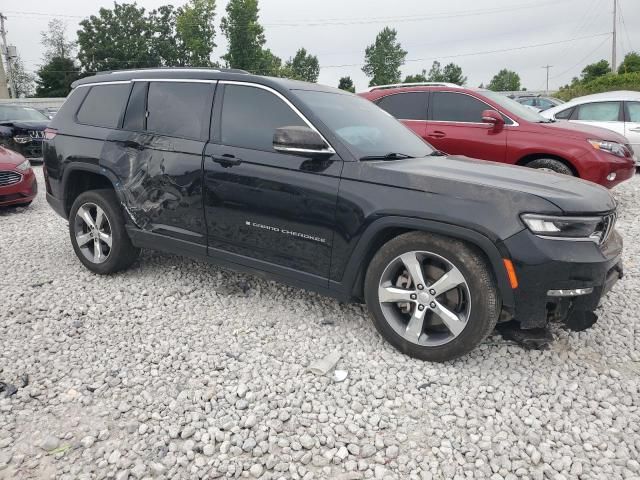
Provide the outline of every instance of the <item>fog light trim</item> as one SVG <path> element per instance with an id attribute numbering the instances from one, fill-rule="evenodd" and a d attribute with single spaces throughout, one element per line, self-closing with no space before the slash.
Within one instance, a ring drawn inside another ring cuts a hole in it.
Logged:
<path id="1" fill-rule="evenodd" d="M 593 293 L 594 289 L 593 287 L 586 287 L 588 288 L 568 289 L 564 289 L 548 290 L 547 296 L 556 297 L 573 297 L 577 296 L 586 295 Z"/>

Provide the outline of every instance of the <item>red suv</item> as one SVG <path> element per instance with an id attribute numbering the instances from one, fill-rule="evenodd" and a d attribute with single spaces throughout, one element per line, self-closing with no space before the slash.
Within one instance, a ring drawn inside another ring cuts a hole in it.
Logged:
<path id="1" fill-rule="evenodd" d="M 518 103 L 499 93 L 480 89 L 470 89 L 451 84 L 424 84 L 401 84 L 375 87 L 359 95 L 372 101 L 405 124 L 429 143 L 448 154 L 460 155 L 547 170 L 579 177 L 610 188 L 631 177 L 635 173 L 634 152 L 624 137 L 610 130 L 565 122 L 559 123 L 546 119 L 533 110 Z"/>

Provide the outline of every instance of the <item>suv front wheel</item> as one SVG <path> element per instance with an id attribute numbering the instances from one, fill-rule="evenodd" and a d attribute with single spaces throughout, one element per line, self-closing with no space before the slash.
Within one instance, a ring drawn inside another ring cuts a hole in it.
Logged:
<path id="1" fill-rule="evenodd" d="M 413 357 L 430 361 L 448 361 L 469 352 L 486 338 L 494 328 L 500 312 L 500 301 L 492 274 L 482 256 L 462 241 L 421 232 L 411 232 L 397 237 L 385 244 L 376 254 L 369 265 L 365 280 L 365 299 L 376 327 L 383 337 L 399 350 Z"/>
<path id="2" fill-rule="evenodd" d="M 133 246 L 125 229 L 125 221 L 114 191 L 104 189 L 84 192 L 73 203 L 69 218 L 69 227 L 71 242 L 77 256 L 86 268 L 98 274 L 110 274 L 127 268 L 136 260 L 141 250 Z"/>

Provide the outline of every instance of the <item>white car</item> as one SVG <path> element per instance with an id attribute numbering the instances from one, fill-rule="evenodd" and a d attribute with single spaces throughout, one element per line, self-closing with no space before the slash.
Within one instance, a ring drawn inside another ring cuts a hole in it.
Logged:
<path id="1" fill-rule="evenodd" d="M 539 113 L 544 117 L 556 120 L 563 120 L 606 128 L 614 131 L 625 136 L 634 150 L 636 158 L 636 165 L 640 166 L 639 160 L 640 154 L 640 92 L 632 91 L 614 91 L 585 96 L 576 98 L 564 104 L 551 108 Z"/>

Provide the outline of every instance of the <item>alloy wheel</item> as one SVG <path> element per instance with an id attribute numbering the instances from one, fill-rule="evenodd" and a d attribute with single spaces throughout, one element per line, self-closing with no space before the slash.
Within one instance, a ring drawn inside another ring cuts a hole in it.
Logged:
<path id="1" fill-rule="evenodd" d="M 460 335 L 467 325 L 471 310 L 471 297 L 468 284 L 462 272 L 448 260 L 434 253 L 425 251 L 411 251 L 398 256 L 387 265 L 379 281 L 378 300 L 385 318 L 394 331 L 408 341 L 423 346 L 432 347 L 446 344 Z"/>
<path id="2" fill-rule="evenodd" d="M 110 221 L 102 208 L 93 203 L 84 203 L 77 211 L 74 221 L 74 229 L 76 241 L 80 250 L 87 260 L 96 264 L 104 263 L 108 259 L 111 252 L 113 239 Z"/>

